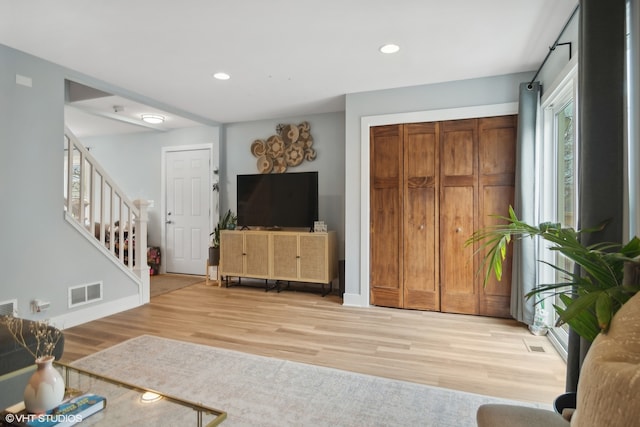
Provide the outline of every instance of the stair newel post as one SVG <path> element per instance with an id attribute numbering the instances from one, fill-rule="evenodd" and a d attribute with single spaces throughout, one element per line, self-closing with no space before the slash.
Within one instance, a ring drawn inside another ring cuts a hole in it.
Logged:
<path id="1" fill-rule="evenodd" d="M 138 210 L 138 214 L 135 220 L 135 236 L 136 240 L 135 245 L 135 261 L 134 272 L 142 281 L 140 297 L 142 305 L 150 302 L 150 276 L 149 267 L 147 264 L 147 235 L 148 213 L 148 208 L 152 201 L 138 199 L 133 202 Z"/>

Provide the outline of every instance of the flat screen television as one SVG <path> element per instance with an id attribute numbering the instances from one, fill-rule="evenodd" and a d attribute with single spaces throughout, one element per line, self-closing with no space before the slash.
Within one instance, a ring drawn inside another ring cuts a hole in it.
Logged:
<path id="1" fill-rule="evenodd" d="M 237 175 L 237 223 L 239 227 L 256 227 L 274 229 L 286 227 L 291 228 L 312 228 L 314 221 L 318 221 L 318 172 L 303 172 L 299 173 Z"/>

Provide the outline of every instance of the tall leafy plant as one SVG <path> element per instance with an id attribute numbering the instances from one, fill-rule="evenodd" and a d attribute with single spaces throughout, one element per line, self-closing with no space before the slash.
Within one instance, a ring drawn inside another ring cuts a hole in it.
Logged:
<path id="1" fill-rule="evenodd" d="M 559 317 L 558 324 L 567 323 L 579 335 L 591 341 L 602 331 L 606 332 L 612 317 L 622 305 L 640 290 L 640 285 L 624 283 L 624 263 L 638 261 L 633 259 L 640 256 L 640 241 L 636 236 L 626 245 L 606 242 L 585 246 L 580 241 L 580 234 L 601 230 L 605 225 L 590 229 L 578 230 L 547 222 L 532 226 L 518 219 L 510 206 L 508 217 L 501 217 L 507 223 L 491 226 L 477 231 L 466 241 L 465 246 L 480 243 L 477 252 L 485 252 L 481 268 L 486 267 L 484 281 L 485 285 L 493 272 L 499 281 L 502 276 L 502 266 L 506 256 L 507 248 L 512 239 L 532 238 L 538 236 L 552 244 L 548 249 L 559 253 L 581 267 L 579 271 L 569 271 L 546 261 L 540 261 L 561 272 L 564 279 L 558 283 L 540 285 L 526 295 L 527 299 L 541 293 L 548 296 L 558 295 L 564 306 L 553 305 Z"/>
<path id="2" fill-rule="evenodd" d="M 237 222 L 237 216 L 229 209 L 220 219 L 214 230 L 210 235 L 212 238 L 211 246 L 215 248 L 220 248 L 220 231 L 228 229 L 235 229 Z"/>

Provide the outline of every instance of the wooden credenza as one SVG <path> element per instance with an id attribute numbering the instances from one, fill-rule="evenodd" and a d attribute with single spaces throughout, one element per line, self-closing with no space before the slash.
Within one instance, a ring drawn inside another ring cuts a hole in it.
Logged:
<path id="1" fill-rule="evenodd" d="M 237 230 L 223 230 L 220 236 L 220 275 L 227 277 L 246 277 L 277 281 L 318 283 L 323 285 L 328 283 L 330 292 L 332 283 L 338 276 L 337 245 L 336 231 L 322 232 L 291 231 Z"/>

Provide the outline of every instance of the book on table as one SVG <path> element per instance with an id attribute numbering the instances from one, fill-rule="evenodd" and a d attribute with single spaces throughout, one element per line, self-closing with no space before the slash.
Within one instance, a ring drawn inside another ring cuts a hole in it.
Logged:
<path id="1" fill-rule="evenodd" d="M 2 413 L 2 420 L 8 425 L 24 427 L 65 427 L 72 426 L 79 423 L 84 419 L 100 411 L 106 407 L 106 398 L 101 396 L 90 393 L 75 395 L 66 400 L 55 408 L 42 414 L 30 414 L 25 411 L 23 404 L 16 407 L 9 408 Z"/>

